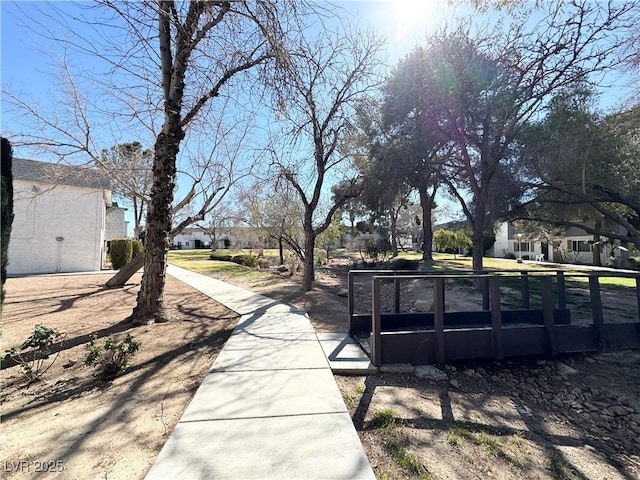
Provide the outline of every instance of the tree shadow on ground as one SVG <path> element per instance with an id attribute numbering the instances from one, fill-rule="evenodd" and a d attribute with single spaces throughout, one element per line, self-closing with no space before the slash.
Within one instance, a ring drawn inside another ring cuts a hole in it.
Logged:
<path id="1" fill-rule="evenodd" d="M 637 478 L 624 463 L 624 452 L 620 452 L 607 441 L 587 432 L 586 438 L 581 428 L 566 428 L 563 434 L 550 426 L 548 420 L 554 417 L 552 412 L 547 412 L 538 405 L 512 390 L 495 391 L 495 387 L 480 383 L 465 386 L 464 392 L 452 388 L 448 382 L 433 382 L 417 379 L 416 377 L 396 374 L 378 374 L 366 378 L 364 390 L 352 416 L 356 430 L 373 434 L 380 433 L 375 417 L 380 412 L 372 411 L 372 405 L 376 405 L 375 399 L 381 387 L 410 390 L 415 390 L 411 403 L 398 414 L 390 404 L 395 415 L 400 415 L 396 425 L 404 428 L 444 434 L 453 431 L 462 436 L 467 435 L 469 443 L 477 442 L 478 436 L 489 435 L 501 438 L 508 436 L 522 436 L 542 447 L 550 469 L 562 477 L 561 472 L 569 472 L 572 479 L 589 480 L 589 476 L 583 472 L 583 465 L 566 454 L 566 448 L 582 449 L 587 445 L 623 478 L 630 480 Z M 512 401 L 511 418 L 502 419 L 496 419 L 495 402 L 493 407 L 487 402 L 476 402 L 469 405 L 477 415 L 473 418 L 489 419 L 489 421 L 465 418 L 460 414 L 459 402 L 461 398 L 489 399 L 493 396 L 507 397 Z M 434 397 L 440 415 L 422 414 L 416 404 L 426 397 Z M 412 445 L 416 448 L 433 448 L 430 443 L 422 443 L 412 435 Z M 494 454 L 506 461 L 512 461 L 506 453 L 498 449 Z M 393 442 L 382 442 L 382 447 L 389 449 L 395 448 Z M 520 464 L 521 472 L 526 475 L 526 466 Z M 521 427 L 515 426 L 514 422 L 519 422 Z M 394 451 L 388 451 L 393 456 Z"/>

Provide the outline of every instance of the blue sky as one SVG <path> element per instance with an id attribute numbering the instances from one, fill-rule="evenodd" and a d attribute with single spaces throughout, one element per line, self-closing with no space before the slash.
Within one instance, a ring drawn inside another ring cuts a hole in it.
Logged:
<path id="1" fill-rule="evenodd" d="M 31 21 L 25 15 L 35 18 L 40 22 L 36 29 L 48 28 L 57 29 L 56 24 L 52 19 L 42 15 L 39 10 L 43 4 L 39 2 L 16 2 L 0 1 L 1 29 L 1 43 L 0 72 L 3 90 L 8 89 L 24 98 L 39 103 L 46 110 L 57 94 L 58 84 L 52 74 L 61 52 L 60 47 L 45 42 L 30 30 Z M 368 1 L 334 2 L 337 6 L 354 15 L 361 25 L 369 26 L 376 32 L 385 36 L 387 40 L 385 58 L 389 65 L 393 65 L 401 58 L 438 23 L 468 14 L 470 8 L 460 6 L 452 7 L 439 0 L 409 0 L 383 1 Z M 125 128 L 117 132 L 112 129 L 102 132 L 104 148 L 120 142 L 138 140 L 148 144 L 154 139 L 150 136 L 145 140 L 138 131 L 133 138 L 128 138 L 130 132 Z M 104 65 L 86 56 L 82 58 L 70 58 L 74 71 L 87 71 L 94 75 L 104 69 Z M 607 107 L 618 103 L 626 96 L 626 91 L 615 84 L 619 80 L 611 77 L 607 80 L 613 85 L 602 98 L 602 106 Z M 3 107 L 1 122 L 3 134 L 17 125 L 23 124 L 23 118 L 14 115 Z M 67 2 L 54 2 L 55 7 L 79 15 L 84 14 L 77 5 Z M 30 151 L 18 148 L 15 156 L 35 156 Z M 40 154 L 40 159 L 54 161 L 54 157 L 46 158 Z"/>
<path id="2" fill-rule="evenodd" d="M 0 72 L 3 90 L 9 90 L 23 98 L 41 105 L 43 110 L 52 109 L 59 89 L 59 84 L 55 77 L 55 71 L 64 51 L 59 45 L 45 41 L 33 32 L 32 28 L 40 31 L 50 29 L 59 34 L 60 30 L 55 19 L 44 14 L 40 11 L 48 7 L 41 2 L 16 2 L 0 1 L 1 25 L 1 63 Z M 409 51 L 428 26 L 434 24 L 434 18 L 445 10 L 442 1 L 415 1 L 364 1 L 336 2 L 337 6 L 354 15 L 361 25 L 371 27 L 375 32 L 387 36 L 386 58 L 391 65 Z M 86 70 L 95 75 L 105 68 L 104 64 L 87 56 L 78 57 L 72 56 L 67 57 L 73 70 L 79 72 Z M 145 140 L 140 138 L 140 132 L 135 133 L 135 138 L 127 138 L 127 132 L 104 131 L 102 148 L 124 141 L 141 140 L 146 146 L 154 139 L 150 136 Z M 25 119 L 3 108 L 1 122 L 3 131 L 29 130 L 29 126 L 22 128 Z M 24 156 L 49 161 L 58 161 L 56 156 L 18 146 L 15 150 L 16 156 Z M 68 2 L 54 2 L 55 7 L 73 15 L 86 15 L 78 5 Z M 187 183 L 181 182 L 176 197 L 188 191 Z M 83 28 L 79 21 L 73 28 Z"/>

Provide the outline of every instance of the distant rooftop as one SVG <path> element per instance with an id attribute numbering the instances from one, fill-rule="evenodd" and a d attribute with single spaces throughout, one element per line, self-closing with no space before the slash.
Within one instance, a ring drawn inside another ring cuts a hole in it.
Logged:
<path id="1" fill-rule="evenodd" d="M 14 158 L 12 165 L 12 174 L 14 179 L 34 181 L 56 185 L 56 184 L 111 190 L 111 183 L 108 176 L 94 168 L 65 165 L 18 158 Z"/>

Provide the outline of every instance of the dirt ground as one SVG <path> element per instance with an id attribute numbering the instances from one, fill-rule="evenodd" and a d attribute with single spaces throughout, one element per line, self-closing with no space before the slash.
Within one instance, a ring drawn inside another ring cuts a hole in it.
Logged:
<path id="1" fill-rule="evenodd" d="M 2 413 L 0 473 L 1 478 L 108 479 L 142 479 L 145 475 L 237 322 L 237 315 L 175 279 L 168 276 L 165 301 L 177 321 L 137 327 L 121 322 L 130 314 L 135 303 L 139 279 L 138 274 L 123 289 L 106 289 L 102 286 L 111 275 L 92 275 L 46 276 L 7 279 L 7 295 L 2 314 L 2 353 L 11 346 L 21 343 L 32 333 L 34 325 L 41 324 L 67 334 L 52 367 L 39 381 L 27 386 L 19 365 L 0 371 Z M 99 346 L 108 336 L 120 341 L 129 332 L 141 345 L 126 373 L 112 381 L 103 381 L 96 377 L 96 369 L 84 366 L 85 348 L 91 334 L 97 334 Z"/>
<path id="2" fill-rule="evenodd" d="M 24 340 L 36 323 L 58 328 L 68 334 L 54 367 L 37 383 L 25 388 L 18 366 L 0 372 L 2 382 L 2 464 L 7 478 L 34 478 L 36 467 L 65 470 L 36 478 L 79 478 L 142 479 L 235 324 L 236 315 L 169 277 L 166 298 L 178 322 L 134 328 L 121 323 L 135 303 L 135 279 L 123 290 L 104 290 L 101 286 L 108 276 L 64 276 L 10 279 L 7 285 L 7 302 L 3 311 L 2 350 Z M 442 380 L 432 380 L 407 374 L 386 372 L 367 377 L 335 377 L 378 479 L 428 478 L 439 479 L 640 479 L 640 351 L 630 351 L 598 355 L 577 355 L 554 359 L 528 359 L 515 361 L 459 363 L 439 367 Z M 307 309 L 317 331 L 347 331 L 347 300 L 344 295 L 346 266 L 338 263 L 320 270 L 317 285 L 312 292 L 301 293 L 297 280 L 280 276 L 267 279 L 235 279 L 231 282 Z M 82 365 L 89 334 L 97 331 L 102 337 L 131 334 L 143 343 L 128 372 L 112 382 L 97 381 L 91 369 Z"/>

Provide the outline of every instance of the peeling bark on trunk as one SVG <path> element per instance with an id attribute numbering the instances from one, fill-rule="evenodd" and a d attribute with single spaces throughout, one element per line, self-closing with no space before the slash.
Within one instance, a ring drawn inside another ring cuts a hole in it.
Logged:
<path id="1" fill-rule="evenodd" d="M 178 144 L 183 135 L 180 126 L 180 117 L 175 115 L 167 115 L 167 119 L 169 134 L 161 133 L 157 138 L 154 157 L 152 194 L 147 216 L 147 229 L 144 252 L 145 258 L 141 288 L 138 294 L 137 304 L 133 311 L 132 316 L 134 323 L 145 323 L 155 321 L 165 321 L 169 320 L 164 308 L 163 299 L 166 271 L 166 258 L 171 240 L 170 236 L 172 228 L 172 205 L 176 171 L 175 160 L 179 151 Z"/>

